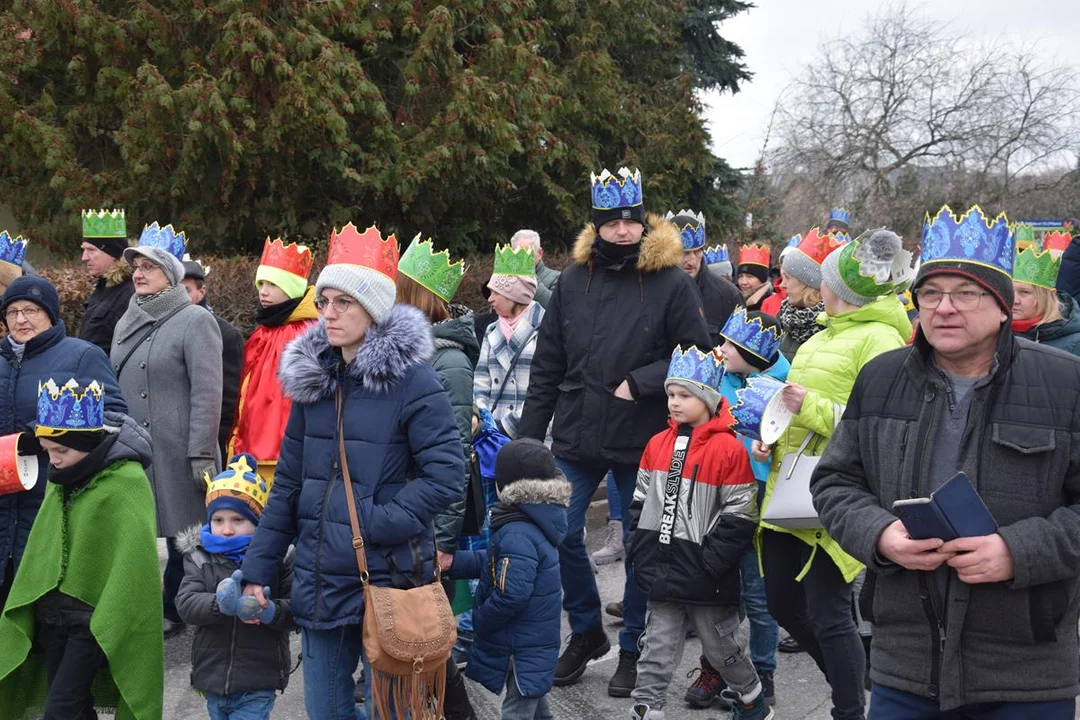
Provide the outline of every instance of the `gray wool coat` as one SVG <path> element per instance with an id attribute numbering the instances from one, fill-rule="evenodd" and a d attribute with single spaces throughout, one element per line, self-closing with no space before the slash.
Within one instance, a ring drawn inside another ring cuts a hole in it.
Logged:
<path id="1" fill-rule="evenodd" d="M 139 307 L 136 294 L 116 326 L 110 359 L 115 369 L 151 324 L 164 317 L 177 307 L 183 307 L 149 335 L 135 350 L 118 375 L 121 391 L 128 404 L 130 416 L 151 435 L 153 446 L 153 462 L 148 474 L 154 493 L 159 536 L 170 538 L 193 524 L 205 522 L 205 486 L 201 482 L 202 469 L 208 470 L 213 476 L 220 462 L 217 440 L 222 392 L 222 341 L 217 322 L 208 310 L 191 304 L 184 287 L 177 285 Z"/>

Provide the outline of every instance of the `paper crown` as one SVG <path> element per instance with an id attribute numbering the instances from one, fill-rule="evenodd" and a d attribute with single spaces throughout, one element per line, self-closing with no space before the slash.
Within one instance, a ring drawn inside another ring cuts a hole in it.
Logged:
<path id="1" fill-rule="evenodd" d="M 281 238 L 271 239 L 267 236 L 264 246 L 259 265 L 278 269 L 296 276 L 306 281 L 310 273 L 313 262 L 312 251 L 307 246 L 294 243 L 285 244 Z"/>
<path id="2" fill-rule="evenodd" d="M 976 204 L 958 218 L 947 204 L 932 219 L 927 213 L 924 224 L 921 261 L 924 266 L 935 263 L 964 262 L 977 264 L 997 270 L 1011 277 L 1014 259 L 1014 240 L 1005 213 L 1001 213 L 991 221 Z"/>
<path id="3" fill-rule="evenodd" d="M 1052 231 L 1045 234 L 1042 241 L 1042 247 L 1044 250 L 1056 253 L 1058 257 L 1066 250 L 1072 239 L 1070 233 L 1063 231 Z"/>
<path id="4" fill-rule="evenodd" d="M 704 248 L 706 240 L 705 220 L 702 214 L 689 209 L 684 209 L 674 213 L 670 211 L 666 214 L 665 219 L 674 222 L 680 232 L 684 251 L 690 251 Z"/>
<path id="5" fill-rule="evenodd" d="M 396 283 L 399 256 L 396 237 L 392 234 L 384 239 L 378 229 L 373 224 L 361 235 L 351 221 L 339 231 L 335 228 L 331 235 L 326 265 L 346 264 L 364 267 L 380 273 Z"/>
<path id="6" fill-rule="evenodd" d="M 1014 264 L 1013 277 L 1015 281 L 1027 283 L 1052 290 L 1056 289 L 1056 282 L 1061 266 L 1060 258 L 1053 252 L 1049 250 L 1038 251 L 1034 246 L 1030 246 L 1017 253 Z"/>
<path id="7" fill-rule="evenodd" d="M 786 245 L 786 248 L 794 248 L 798 246 L 802 239 L 801 235 L 796 234 L 796 235 L 789 239 Z"/>
<path id="8" fill-rule="evenodd" d="M 1027 223 L 1017 223 L 1012 227 L 1015 243 L 1015 247 L 1018 252 L 1030 246 L 1034 245 L 1038 248 L 1041 244 L 1037 242 L 1034 232 L 1034 227 Z"/>
<path id="9" fill-rule="evenodd" d="M 902 247 L 902 241 L 900 237 L 885 227 L 866 230 L 852 242 L 841 246 L 838 257 L 837 270 L 844 285 L 851 291 L 863 297 L 871 298 L 902 290 L 914 279 L 913 254 Z"/>
<path id="10" fill-rule="evenodd" d="M 493 270 L 492 275 L 525 276 L 535 276 L 535 261 L 533 252 L 531 248 L 523 248 L 515 249 L 508 245 L 496 246 Z"/>
<path id="11" fill-rule="evenodd" d="M 57 436 L 72 431 L 88 431 L 99 430 L 104 427 L 104 413 L 103 390 L 97 381 L 92 381 L 85 386 L 81 386 L 73 377 L 60 388 L 52 379 L 39 384 L 35 433 L 39 437 Z"/>
<path id="12" fill-rule="evenodd" d="M 850 242 L 850 236 L 845 233 L 823 233 L 815 226 L 803 236 L 795 236 L 799 239 L 797 249 L 817 264 L 821 265 L 829 254 L 838 248 Z"/>
<path id="13" fill-rule="evenodd" d="M 462 281 L 465 272 L 463 261 L 451 262 L 448 250 L 434 251 L 431 238 L 421 241 L 419 232 L 399 259 L 398 272 L 414 280 L 446 302 L 450 301 Z"/>
<path id="14" fill-rule="evenodd" d="M 726 245 L 717 245 L 705 249 L 703 256 L 704 261 L 706 265 L 710 265 L 730 262 L 729 253 L 728 249 Z"/>
<path id="15" fill-rule="evenodd" d="M 736 391 L 736 402 L 731 411 L 735 421 L 733 428 L 739 434 L 771 444 L 779 439 L 790 423 L 792 416 L 783 404 L 782 398 L 783 382 L 765 375 L 758 375 L 748 378 L 746 385 Z"/>
<path id="16" fill-rule="evenodd" d="M 738 307 L 729 317 L 720 333 L 721 336 L 766 362 L 772 362 L 775 357 L 780 345 L 782 334 L 777 327 L 765 327 L 760 317 L 749 318 L 746 308 Z"/>
<path id="17" fill-rule="evenodd" d="M 681 346 L 677 346 L 672 354 L 667 376 L 668 380 L 676 379 L 690 382 L 719 392 L 724 373 L 722 359 L 714 349 L 704 353 L 692 345 L 683 351 Z"/>
<path id="18" fill-rule="evenodd" d="M 149 225 L 144 227 L 138 243 L 138 247 L 152 247 L 165 250 L 181 261 L 185 254 L 187 242 L 184 232 L 176 232 L 171 224 L 161 227 L 156 221 Z"/>
<path id="19" fill-rule="evenodd" d="M 740 247 L 739 251 L 738 260 L 739 265 L 749 264 L 762 266 L 766 268 L 770 268 L 770 250 L 768 245 L 754 243 L 749 245 Z"/>
<path id="20" fill-rule="evenodd" d="M 114 209 L 110 211 L 103 209 L 97 210 L 82 210 L 82 234 L 84 238 L 115 238 L 126 239 L 126 228 L 125 211 L 121 209 Z"/>
<path id="21" fill-rule="evenodd" d="M 266 480 L 256 472 L 258 464 L 255 458 L 248 453 L 241 453 L 233 457 L 223 471 L 211 479 L 208 473 L 204 474 L 204 481 L 207 485 L 206 500 L 207 505 L 221 497 L 237 498 L 249 506 L 258 518 L 267 502 L 269 492 L 273 484 L 273 479 Z"/>
<path id="22" fill-rule="evenodd" d="M 599 176 L 591 173 L 591 187 L 592 209 L 605 210 L 640 206 L 643 202 L 641 175 L 639 171 L 621 167 L 615 175 L 604 169 Z"/>
<path id="23" fill-rule="evenodd" d="M 8 263 L 20 268 L 23 266 L 28 240 L 20 236 L 11 237 L 6 231 L 0 231 L 0 262 Z"/>
<path id="24" fill-rule="evenodd" d="M 201 261 L 192 258 L 190 254 L 185 253 L 181 260 L 185 267 L 185 273 L 189 273 L 189 265 L 197 266 L 198 271 L 200 271 L 203 278 L 204 279 L 209 276 L 211 270 L 211 266 L 202 264 Z M 193 271 L 195 268 L 191 268 Z"/>
<path id="25" fill-rule="evenodd" d="M 847 210 L 843 208 L 833 208 L 830 212 L 828 220 L 842 223 L 846 225 L 850 223 L 851 213 Z"/>

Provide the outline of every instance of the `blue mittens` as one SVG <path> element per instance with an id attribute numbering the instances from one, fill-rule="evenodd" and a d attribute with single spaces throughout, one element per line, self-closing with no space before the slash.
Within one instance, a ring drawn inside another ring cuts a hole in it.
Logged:
<path id="1" fill-rule="evenodd" d="M 242 574 L 240 570 L 235 570 L 230 577 L 223 580 L 218 584 L 216 591 L 216 599 L 219 611 L 223 614 L 229 616 L 235 616 L 237 613 L 237 605 L 241 595 L 241 590 Z"/>

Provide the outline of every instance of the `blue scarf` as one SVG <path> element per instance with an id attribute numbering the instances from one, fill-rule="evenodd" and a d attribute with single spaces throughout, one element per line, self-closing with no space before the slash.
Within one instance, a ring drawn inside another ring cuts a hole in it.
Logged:
<path id="1" fill-rule="evenodd" d="M 223 555 L 238 564 L 242 561 L 253 536 L 249 535 L 239 535 L 228 537 L 213 535 L 210 530 L 209 524 L 204 524 L 200 531 L 200 541 L 204 549 L 209 553 Z"/>

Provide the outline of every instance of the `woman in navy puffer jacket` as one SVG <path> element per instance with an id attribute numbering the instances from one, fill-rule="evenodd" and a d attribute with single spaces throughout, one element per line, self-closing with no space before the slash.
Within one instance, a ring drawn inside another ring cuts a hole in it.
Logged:
<path id="1" fill-rule="evenodd" d="M 323 319 L 290 344 L 283 354 L 279 373 L 283 389 L 293 402 L 268 503 L 241 568 L 247 593 L 259 597 L 291 544 L 295 543 L 292 612 L 301 629 L 306 710 L 310 718 L 354 717 L 353 675 L 361 655 L 364 604 L 339 460 L 335 398 L 341 388 L 345 450 L 372 582 L 377 586 L 410 587 L 435 581 L 433 519 L 463 492 L 464 458 L 449 399 L 428 361 L 434 348 L 430 323 L 416 308 L 394 303 L 396 262 L 384 268 L 367 268 L 352 259 L 326 265 L 316 284 L 316 302 Z M 334 243 L 365 242 L 350 225 L 331 239 L 330 257 L 342 254 Z M 382 250 L 367 257 L 382 257 Z"/>

